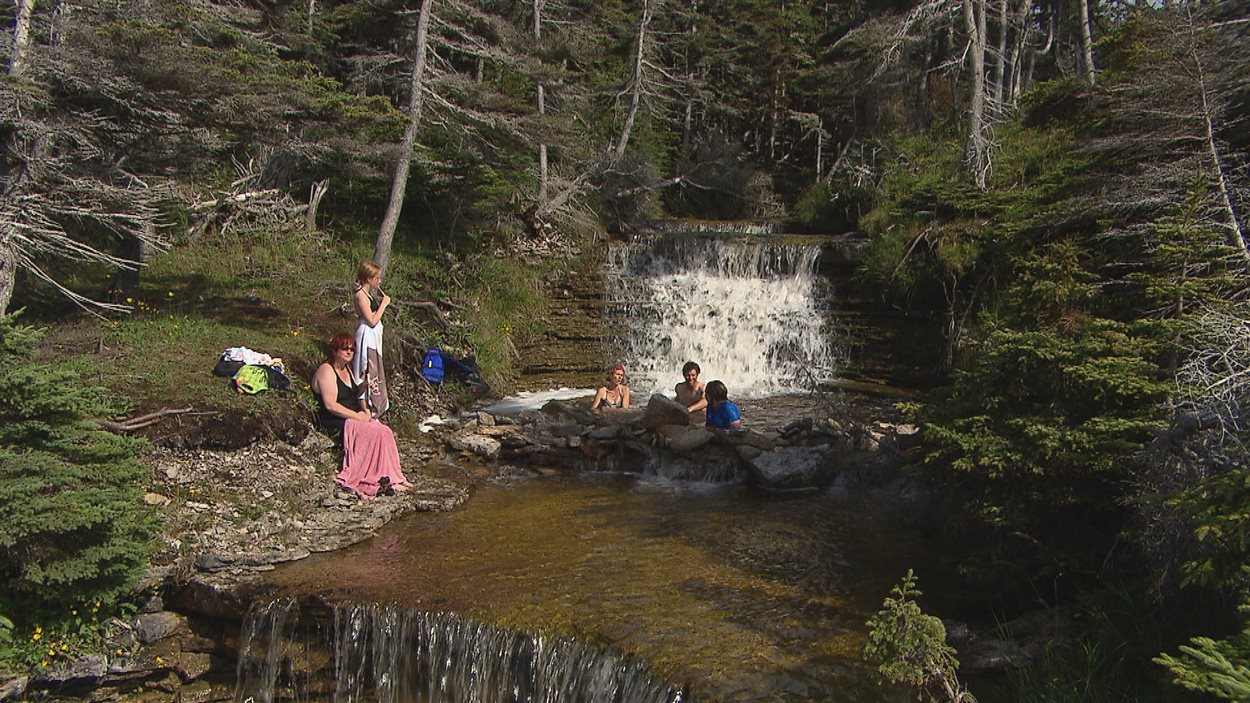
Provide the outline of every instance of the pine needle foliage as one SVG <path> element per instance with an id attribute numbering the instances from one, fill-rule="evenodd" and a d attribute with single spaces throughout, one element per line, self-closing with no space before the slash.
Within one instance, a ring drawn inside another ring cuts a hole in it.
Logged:
<path id="1" fill-rule="evenodd" d="M 1210 694 L 1222 700 L 1239 701 L 1250 700 L 1250 641 L 1250 624 L 1246 624 L 1240 632 L 1225 640 L 1215 640 L 1208 637 L 1194 637 L 1188 645 L 1180 646 L 1180 656 L 1162 655 L 1154 660 L 1165 667 L 1173 674 L 1175 683 L 1193 691 Z M 1242 617 L 1250 623 L 1250 604 L 1241 608 Z"/>
<path id="2" fill-rule="evenodd" d="M 878 673 L 883 681 L 913 687 L 920 701 L 948 701 L 952 703 L 975 703 L 975 699 L 959 682 L 957 676 L 958 662 L 953 648 L 945 642 L 946 630 L 939 618 L 923 613 L 916 599 L 921 595 L 915 574 L 910 569 L 884 600 L 882 608 L 868 622 L 868 640 L 863 649 L 864 658 L 878 665 Z"/>
<path id="3" fill-rule="evenodd" d="M 104 392 L 69 370 L 31 360 L 41 335 L 37 329 L 17 324 L 11 315 L 0 319 L 0 387 L 7 389 L 0 397 L 0 583 L 0 611 L 14 617 L 93 599 L 110 599 L 122 594 L 144 568 L 160 522 L 143 504 L 141 484 L 146 472 L 136 458 L 142 443 L 104 431 L 92 419 L 112 415 L 117 409 Z"/>

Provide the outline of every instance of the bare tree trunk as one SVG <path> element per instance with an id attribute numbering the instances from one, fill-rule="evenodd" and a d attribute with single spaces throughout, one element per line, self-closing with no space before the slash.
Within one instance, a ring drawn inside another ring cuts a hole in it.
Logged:
<path id="1" fill-rule="evenodd" d="M 818 117 L 816 136 L 817 138 L 815 158 L 816 163 L 815 167 L 816 179 L 818 182 L 821 178 L 823 173 L 823 120 Z"/>
<path id="2" fill-rule="evenodd" d="M 1008 9 L 1008 0 L 999 0 L 998 6 L 999 36 L 998 49 L 994 57 L 994 77 L 990 92 L 991 99 L 1000 110 L 1006 93 L 1005 85 L 1008 53 L 1008 40 L 1010 28 Z"/>
<path id="3" fill-rule="evenodd" d="M 314 28 L 314 20 L 316 12 L 316 0 L 308 0 L 308 7 L 307 34 L 308 38 L 313 36 Z"/>
<path id="4" fill-rule="evenodd" d="M 1213 170 L 1221 201 L 1221 209 L 1226 218 L 1228 244 L 1239 252 L 1245 261 L 1250 262 L 1250 250 L 1246 241 L 1245 230 L 1240 220 L 1231 190 L 1230 180 L 1216 133 L 1215 123 L 1216 119 L 1215 109 L 1211 102 L 1210 91 L 1203 62 L 1198 53 L 1196 31 L 1192 9 L 1187 7 L 1190 37 L 1189 50 L 1195 66 L 1204 130 L 1205 145 Z"/>
<path id="5" fill-rule="evenodd" d="M 1032 30 L 1028 21 L 1028 17 L 1031 6 L 1031 0 L 1020 0 L 1015 14 L 1014 23 L 1016 34 L 1012 43 L 1010 56 L 1008 62 L 1010 72 L 1007 81 L 1007 92 L 1005 99 L 1010 105 L 1015 106 L 1023 90 L 1027 87 L 1024 83 L 1025 77 L 1024 69 L 1025 59 L 1025 51 L 1029 49 Z"/>
<path id="6" fill-rule="evenodd" d="M 416 31 L 416 47 L 410 87 L 409 106 L 409 121 L 404 134 L 394 175 L 388 205 L 379 231 L 373 261 L 385 271 L 389 261 L 394 233 L 401 213 L 424 100 L 424 76 L 426 65 L 427 39 L 433 0 L 423 0 L 419 13 Z"/>
<path id="7" fill-rule="evenodd" d="M 14 292 L 17 266 L 17 258 L 16 251 L 8 244 L 7 235 L 0 236 L 0 318 L 6 314 Z"/>
<path id="8" fill-rule="evenodd" d="M 548 145 L 543 141 L 539 146 L 539 164 L 538 207 L 541 209 L 548 199 Z M 542 13 L 546 0 L 533 0 L 533 18 L 532 33 L 537 46 L 541 41 L 542 29 Z M 541 80 L 536 85 L 537 112 L 540 122 L 545 122 L 545 87 Z"/>
<path id="9" fill-rule="evenodd" d="M 1090 85 L 1094 85 L 1096 81 L 1096 70 L 1092 50 L 1092 34 L 1091 25 L 1092 21 L 1090 10 L 1089 0 L 1080 0 L 1079 5 L 1080 16 L 1079 21 L 1081 46 L 1086 80 Z"/>
<path id="10" fill-rule="evenodd" d="M 641 14 L 639 22 L 633 59 L 633 68 L 630 83 L 630 103 L 620 137 L 613 152 L 614 162 L 623 159 L 632 131 L 640 105 L 644 84 L 644 66 L 648 27 L 653 15 L 653 7 L 652 0 L 643 0 Z"/>
<path id="11" fill-rule="evenodd" d="M 965 161 L 977 187 L 986 189 L 990 164 L 989 146 L 985 128 L 986 87 L 985 64 L 986 42 L 985 0 L 964 0 L 963 7 L 965 26 L 969 39 L 969 56 L 972 85 L 969 108 L 969 130 L 965 153 Z"/>
<path id="12" fill-rule="evenodd" d="M 321 201 L 328 191 L 328 179 L 323 179 L 312 184 L 310 191 L 310 196 L 307 210 L 305 212 L 305 230 L 308 232 L 315 232 L 317 228 L 316 220 L 319 207 Z"/>
<path id="13" fill-rule="evenodd" d="M 19 76 L 24 68 L 29 47 L 31 18 L 36 0 L 16 0 L 16 17 L 13 33 L 13 47 L 10 62 L 8 69 L 8 74 L 15 77 Z"/>

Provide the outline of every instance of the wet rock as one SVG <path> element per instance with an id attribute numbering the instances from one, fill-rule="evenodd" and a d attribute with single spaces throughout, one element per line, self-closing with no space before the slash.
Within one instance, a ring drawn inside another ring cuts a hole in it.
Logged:
<path id="1" fill-rule="evenodd" d="M 606 425 L 608 426 L 597 427 L 591 430 L 588 434 L 589 438 L 597 440 L 614 439 L 620 436 L 625 428 L 617 425 Z"/>
<path id="2" fill-rule="evenodd" d="M 567 421 L 583 425 L 589 425 L 594 423 L 595 417 L 589 410 L 565 401 L 551 400 L 542 407 L 542 414 L 552 418 L 562 418 Z"/>
<path id="3" fill-rule="evenodd" d="M 494 427 L 496 424 L 496 418 L 490 414 L 485 412 L 479 411 L 476 415 L 478 423 L 480 427 Z"/>
<path id="4" fill-rule="evenodd" d="M 995 639 L 975 640 L 958 650 L 961 674 L 978 674 L 999 671 L 1025 663 L 1028 659 L 1021 647 L 1012 642 Z"/>
<path id="5" fill-rule="evenodd" d="M 174 661 L 173 667 L 183 681 L 192 681 L 203 676 L 213 668 L 212 655 L 205 653 L 181 652 Z"/>
<path id="6" fill-rule="evenodd" d="M 665 439 L 668 447 L 672 451 L 679 454 L 689 453 L 704 446 L 713 440 L 717 435 L 703 427 L 693 427 L 686 425 L 664 425 L 658 428 L 657 433 Z"/>
<path id="7" fill-rule="evenodd" d="M 187 617 L 169 611 L 136 615 L 132 625 L 135 637 L 142 644 L 149 644 L 176 634 L 187 631 Z"/>
<path id="8" fill-rule="evenodd" d="M 786 489 L 808 487 L 821 485 L 831 472 L 829 459 L 831 451 L 830 445 L 823 444 L 812 447 L 786 447 L 764 452 L 750 461 L 750 467 L 754 478 L 759 485 L 768 488 Z"/>
<path id="9" fill-rule="evenodd" d="M 651 430 L 656 430 L 665 425 L 688 425 L 690 421 L 690 414 L 686 408 L 672 399 L 660 394 L 653 394 L 650 398 L 639 422 L 642 427 Z"/>

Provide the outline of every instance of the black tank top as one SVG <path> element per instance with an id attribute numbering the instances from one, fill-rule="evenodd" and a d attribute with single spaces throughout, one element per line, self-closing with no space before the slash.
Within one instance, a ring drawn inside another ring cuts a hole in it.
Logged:
<path id="1" fill-rule="evenodd" d="M 359 396 L 358 387 L 353 380 L 350 385 L 342 380 L 337 371 L 333 369 L 337 386 L 337 402 L 344 407 L 353 408 L 359 406 Z M 328 410 L 320 393 L 316 395 L 320 407 L 318 413 L 318 423 L 325 429 L 341 433 L 345 425 L 345 418 L 337 416 Z"/>

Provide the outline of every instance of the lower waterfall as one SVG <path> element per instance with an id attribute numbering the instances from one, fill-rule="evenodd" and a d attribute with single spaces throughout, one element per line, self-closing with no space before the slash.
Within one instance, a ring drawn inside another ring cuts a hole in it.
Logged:
<path id="1" fill-rule="evenodd" d="M 293 598 L 253 606 L 241 633 L 235 703 L 317 702 L 352 703 L 680 703 L 683 692 L 655 678 L 641 659 L 602 651 L 575 640 L 534 635 L 476 622 L 447 613 L 434 613 L 377 604 L 346 604 L 334 606 L 331 613 L 318 613 Z"/>

